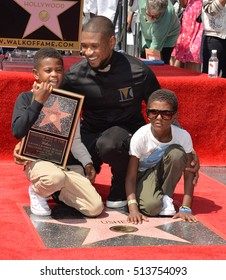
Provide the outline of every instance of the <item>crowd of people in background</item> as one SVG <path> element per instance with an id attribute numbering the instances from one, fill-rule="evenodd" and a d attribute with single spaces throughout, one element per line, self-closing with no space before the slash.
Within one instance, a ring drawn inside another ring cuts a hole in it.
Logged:
<path id="1" fill-rule="evenodd" d="M 126 10 L 127 24 L 127 34 L 119 33 L 121 26 L 119 26 L 119 4 L 125 14 L 125 1 L 113 0 L 84 0 L 83 7 L 83 23 L 87 22 L 90 18 L 99 15 L 107 16 L 114 24 L 117 41 L 114 49 L 123 51 L 135 56 L 145 58 L 150 58 L 149 54 L 153 53 L 152 59 L 160 58 L 165 64 L 205 73 L 208 73 L 208 64 L 211 54 L 211 50 L 216 49 L 219 62 L 218 75 L 224 78 L 226 77 L 226 54 L 225 50 L 226 44 L 226 0 L 128 0 Z M 117 44 L 123 35 L 128 37 L 126 50 L 121 49 L 121 44 Z M 0 47 L 0 54 L 4 54 L 12 49 Z M 123 21 L 121 25 L 126 24 Z"/>
<path id="2" fill-rule="evenodd" d="M 127 15 L 127 32 L 133 34 L 133 37 L 140 36 L 139 52 L 133 51 L 133 54 L 144 58 L 148 58 L 145 50 L 150 49 L 155 52 L 158 51 L 165 64 L 205 73 L 208 73 L 208 62 L 211 55 L 211 50 L 216 48 L 219 61 L 219 75 L 226 78 L 226 51 L 225 53 L 226 37 L 225 27 L 226 21 L 226 0 L 132 0 L 128 0 Z M 100 15 L 106 16 L 113 21 L 115 18 L 117 7 L 119 0 L 84 0 L 84 20 L 91 16 Z M 139 24 L 140 32 L 135 34 L 135 23 Z M 131 46 L 127 45 L 129 54 L 131 54 L 130 47 Z M 119 27 L 116 24 L 116 34 Z M 134 37 L 134 42 L 139 40 Z"/>

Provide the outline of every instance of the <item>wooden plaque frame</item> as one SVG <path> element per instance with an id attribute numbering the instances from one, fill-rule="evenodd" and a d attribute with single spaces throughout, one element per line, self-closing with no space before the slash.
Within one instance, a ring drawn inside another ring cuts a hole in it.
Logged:
<path id="1" fill-rule="evenodd" d="M 58 165 L 63 169 L 65 168 L 70 151 L 74 136 L 84 100 L 84 96 L 64 90 L 58 89 L 54 89 L 46 103 L 44 105 L 37 120 L 22 140 L 19 153 L 24 159 L 34 161 L 38 159 L 50 161 Z"/>

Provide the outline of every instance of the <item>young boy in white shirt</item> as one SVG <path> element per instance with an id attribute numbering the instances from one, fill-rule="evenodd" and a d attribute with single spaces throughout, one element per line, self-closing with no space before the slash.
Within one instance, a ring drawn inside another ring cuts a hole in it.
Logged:
<path id="1" fill-rule="evenodd" d="M 126 190 L 129 212 L 128 221 L 135 224 L 148 220 L 147 216 L 173 216 L 173 218 L 181 218 L 190 222 L 197 222 L 196 217 L 192 215 L 191 205 L 193 196 L 194 186 L 193 182 L 195 174 L 185 169 L 191 165 L 193 146 L 191 136 L 187 131 L 173 124 L 177 118 L 178 102 L 176 95 L 172 91 L 164 89 L 159 89 L 150 95 L 147 105 L 147 115 L 150 122 L 136 131 L 131 140 L 130 145 L 130 157 L 126 180 Z M 175 188 L 184 172 L 184 196 L 183 201 L 178 213 L 175 210 L 172 199 Z"/>

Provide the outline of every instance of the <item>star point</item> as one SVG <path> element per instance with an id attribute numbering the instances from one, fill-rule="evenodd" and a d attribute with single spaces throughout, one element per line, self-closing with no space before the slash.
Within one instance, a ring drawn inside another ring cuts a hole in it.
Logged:
<path id="1" fill-rule="evenodd" d="M 61 125 L 60 120 L 67 117 L 71 116 L 71 114 L 64 112 L 60 111 L 60 108 L 58 98 L 56 98 L 56 99 L 52 105 L 51 107 L 43 107 L 42 110 L 45 116 L 39 125 L 39 127 L 43 126 L 50 123 L 53 123 L 56 128 L 61 132 Z"/>

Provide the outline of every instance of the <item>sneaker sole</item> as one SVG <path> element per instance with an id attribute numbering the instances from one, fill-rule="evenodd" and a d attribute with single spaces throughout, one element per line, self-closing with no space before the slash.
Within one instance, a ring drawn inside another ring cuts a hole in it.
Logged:
<path id="1" fill-rule="evenodd" d="M 42 211 L 34 209 L 35 208 L 30 207 L 31 212 L 35 215 L 42 216 L 50 216 L 51 214 L 51 210 Z"/>
<path id="2" fill-rule="evenodd" d="M 111 201 L 107 200 L 106 203 L 106 207 L 111 208 L 116 208 L 125 207 L 127 204 L 127 200 L 121 201 Z"/>

